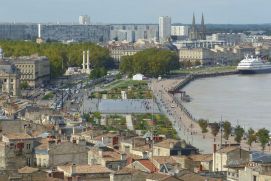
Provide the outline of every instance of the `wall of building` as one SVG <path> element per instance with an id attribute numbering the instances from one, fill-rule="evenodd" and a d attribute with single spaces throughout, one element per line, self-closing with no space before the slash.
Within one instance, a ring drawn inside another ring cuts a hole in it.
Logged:
<path id="1" fill-rule="evenodd" d="M 158 25 L 154 24 L 117 24 L 113 25 L 110 25 L 110 40 L 118 39 L 116 40 L 121 41 L 125 40 L 130 42 L 132 41 L 136 41 L 140 39 L 155 40 L 159 39 L 158 38 Z"/>
<path id="2" fill-rule="evenodd" d="M 62 143 L 54 145 L 51 146 L 48 152 L 49 156 L 49 167 L 63 164 L 70 162 L 68 163 L 81 164 L 87 164 L 88 162 L 88 151 L 85 146 L 81 145 L 78 145 L 74 143 L 68 142 L 64 142 L 66 143 Z"/>

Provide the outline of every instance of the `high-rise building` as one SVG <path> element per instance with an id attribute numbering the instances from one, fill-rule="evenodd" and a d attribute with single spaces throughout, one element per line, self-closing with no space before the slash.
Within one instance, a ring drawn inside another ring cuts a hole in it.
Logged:
<path id="1" fill-rule="evenodd" d="M 134 42 L 139 40 L 140 39 L 157 41 L 158 37 L 158 25 L 156 24 L 114 24 L 110 25 L 110 40 L 114 40 L 123 41 L 125 40 L 129 42 Z"/>
<path id="2" fill-rule="evenodd" d="M 167 16 L 161 16 L 163 17 L 159 17 L 159 41 L 162 43 L 168 40 L 169 37 L 170 39 L 171 33 L 171 17 Z"/>
<path id="3" fill-rule="evenodd" d="M 83 15 L 79 16 L 79 24 L 82 25 L 89 25 L 90 23 L 90 17 L 87 15 Z"/>
<path id="4" fill-rule="evenodd" d="M 189 31 L 189 27 L 188 26 L 178 25 L 172 25 L 171 28 L 171 36 L 188 36 Z"/>

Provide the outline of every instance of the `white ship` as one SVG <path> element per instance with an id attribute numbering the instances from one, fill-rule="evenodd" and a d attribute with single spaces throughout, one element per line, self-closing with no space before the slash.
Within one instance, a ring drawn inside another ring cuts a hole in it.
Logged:
<path id="1" fill-rule="evenodd" d="M 271 65 L 268 61 L 268 63 L 266 63 L 261 59 L 257 57 L 258 58 L 250 57 L 246 56 L 245 59 L 244 59 L 238 64 L 237 69 L 240 73 L 246 74 L 261 73 L 267 73 L 271 72 Z"/>

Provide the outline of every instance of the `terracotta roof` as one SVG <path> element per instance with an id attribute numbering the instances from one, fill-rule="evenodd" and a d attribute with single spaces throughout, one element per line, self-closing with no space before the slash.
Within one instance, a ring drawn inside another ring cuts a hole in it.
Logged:
<path id="1" fill-rule="evenodd" d="M 164 140 L 153 145 L 155 146 L 164 148 L 168 148 L 169 149 L 171 144 L 175 144 L 179 142 L 178 140 L 171 139 L 168 139 Z"/>
<path id="2" fill-rule="evenodd" d="M 202 176 L 196 174 L 189 171 L 183 170 L 185 171 L 182 171 L 178 177 L 180 179 L 186 181 L 206 181 L 206 178 Z"/>
<path id="3" fill-rule="evenodd" d="M 141 146 L 133 148 L 133 150 L 140 151 L 147 151 L 151 152 L 152 151 L 152 147 L 151 149 L 149 145 L 143 145 L 145 146 Z"/>
<path id="4" fill-rule="evenodd" d="M 20 139 L 30 139 L 34 138 L 29 135 L 25 133 L 6 133 L 2 135 L 6 137 L 9 139 L 17 139 L 15 140 Z"/>
<path id="5" fill-rule="evenodd" d="M 151 158 L 153 158 L 153 160 L 154 160 L 160 164 L 163 164 L 168 163 L 173 164 L 177 163 L 173 157 L 169 156 L 155 156 Z"/>
<path id="6" fill-rule="evenodd" d="M 100 157 L 107 161 L 116 161 L 121 160 L 121 153 L 114 150 L 112 151 L 102 151 L 102 156 L 99 155 L 99 151 L 97 150 L 91 150 L 88 152 L 92 152 L 95 156 Z"/>
<path id="7" fill-rule="evenodd" d="M 158 167 L 157 169 L 156 166 L 149 160 L 139 160 L 137 161 L 141 164 L 151 172 L 154 172 L 158 171 Z"/>
<path id="8" fill-rule="evenodd" d="M 197 161 L 201 161 L 199 162 L 208 161 L 212 161 L 213 159 L 213 155 L 211 154 L 199 154 L 197 155 L 191 155 L 188 157 L 192 159 L 190 160 Z"/>
<path id="9" fill-rule="evenodd" d="M 38 168 L 34 168 L 26 166 L 25 167 L 18 169 L 18 173 L 24 174 L 28 174 L 33 173 L 39 171 L 39 169 Z"/>
<path id="10" fill-rule="evenodd" d="M 101 141 L 102 139 L 102 137 L 107 138 L 112 138 L 120 135 L 116 133 L 105 133 L 107 134 L 103 134 L 93 138 L 95 139 L 93 140 L 97 140 Z"/>
<path id="11" fill-rule="evenodd" d="M 221 149 L 220 149 L 216 152 L 223 153 L 227 153 L 233 151 L 237 149 L 240 149 L 240 146 L 228 146 L 226 147 L 225 147 Z"/>
<path id="12" fill-rule="evenodd" d="M 132 168 L 125 167 L 120 170 L 115 172 L 114 174 L 120 174 L 118 175 L 125 174 L 133 174 L 137 172 L 139 172 L 139 170 Z"/>
<path id="13" fill-rule="evenodd" d="M 158 181 L 179 181 L 181 180 L 172 176 L 160 173 L 152 173 L 148 175 L 147 178 L 148 179 Z"/>
<path id="14" fill-rule="evenodd" d="M 107 168 L 100 165 L 75 165 L 75 170 L 76 174 L 89 174 L 106 173 L 112 173 L 113 171 Z M 70 173 L 72 165 L 67 165 L 65 166 L 59 166 L 56 168 L 60 171 L 63 171 L 67 173 L 72 174 Z"/>

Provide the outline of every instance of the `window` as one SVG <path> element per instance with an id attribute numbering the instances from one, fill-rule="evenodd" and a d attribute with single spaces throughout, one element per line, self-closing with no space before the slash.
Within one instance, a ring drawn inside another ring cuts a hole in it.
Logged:
<path id="1" fill-rule="evenodd" d="M 30 166 L 31 166 L 31 158 L 27 158 L 27 165 Z"/>
<path id="2" fill-rule="evenodd" d="M 31 144 L 27 144 L 27 148 L 28 150 L 31 149 Z"/>
<path id="3" fill-rule="evenodd" d="M 257 181 L 257 178 L 254 174 L 253 177 L 253 181 Z"/>

